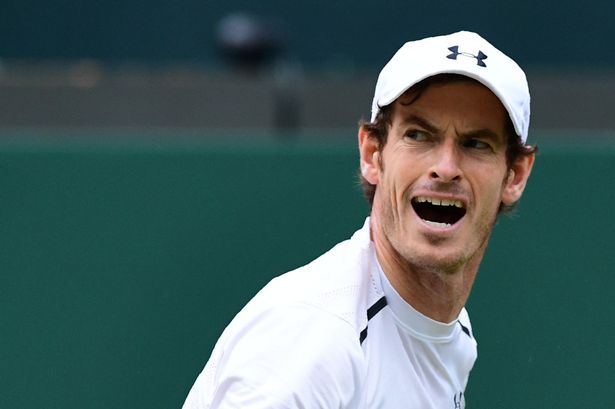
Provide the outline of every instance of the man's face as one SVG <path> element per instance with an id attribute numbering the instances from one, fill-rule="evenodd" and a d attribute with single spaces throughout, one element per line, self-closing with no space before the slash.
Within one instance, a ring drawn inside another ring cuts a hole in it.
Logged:
<path id="1" fill-rule="evenodd" d="M 399 261 L 410 266 L 453 272 L 474 257 L 481 258 L 495 221 L 500 202 L 511 204 L 519 199 L 531 167 L 531 161 L 526 172 L 513 166 L 512 172 L 508 171 L 506 161 L 506 137 L 505 128 L 508 114 L 497 97 L 483 85 L 471 80 L 431 84 L 418 98 L 416 92 L 408 92 L 394 102 L 392 120 L 386 144 L 381 150 L 374 148 L 374 139 L 366 135 L 360 137 L 363 175 L 376 189 L 372 211 L 373 238 Z"/>

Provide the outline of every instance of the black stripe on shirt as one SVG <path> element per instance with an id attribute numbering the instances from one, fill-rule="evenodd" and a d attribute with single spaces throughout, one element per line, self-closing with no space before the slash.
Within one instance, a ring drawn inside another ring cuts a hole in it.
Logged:
<path id="1" fill-rule="evenodd" d="M 467 335 L 471 338 L 472 338 L 472 336 L 469 329 L 462 324 L 461 321 L 458 321 L 458 322 L 461 327 L 463 331 Z"/>
<path id="2" fill-rule="evenodd" d="M 387 305 L 386 298 L 383 296 L 367 310 L 367 317 L 368 321 L 371 319 Z M 368 328 L 366 324 L 366 327 L 361 331 L 359 340 L 360 340 L 361 345 L 367 336 Z"/>

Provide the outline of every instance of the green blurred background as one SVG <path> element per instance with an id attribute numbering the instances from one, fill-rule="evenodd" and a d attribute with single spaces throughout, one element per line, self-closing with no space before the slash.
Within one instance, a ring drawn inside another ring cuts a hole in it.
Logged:
<path id="1" fill-rule="evenodd" d="M 466 392 L 469 408 L 611 408 L 611 387 L 615 363 L 612 289 L 615 285 L 615 247 L 612 243 L 615 164 L 615 55 L 608 46 L 615 33 L 609 19 L 615 8 L 611 3 L 541 2 L 525 0 L 504 4 L 489 1 L 412 3 L 399 0 L 353 2 L 207 1 L 183 0 L 173 3 L 20 0 L 3 2 L 0 22 L 0 168 L 0 409 L 61 408 L 179 408 L 224 326 L 270 278 L 308 262 L 358 229 L 369 212 L 357 184 L 356 122 L 367 115 L 378 69 L 404 41 L 465 28 L 479 32 L 526 67 L 532 93 L 532 124 L 529 141 L 541 147 L 533 174 L 517 214 L 499 220 L 468 306 L 479 343 L 479 357 Z M 237 44 L 230 40 L 244 29 L 248 34 Z"/>
<path id="2" fill-rule="evenodd" d="M 49 142 L 24 134 L 5 134 L 0 149 L 0 249 L 0 326 L 3 332 L 0 341 L 0 408 L 107 408 L 112 407 L 161 408 L 179 407 L 223 328 L 253 294 L 272 277 L 307 262 L 359 228 L 367 212 L 355 179 L 357 157 L 353 135 L 327 135 L 328 139 L 276 140 L 265 136 L 224 134 L 224 142 L 205 141 L 192 133 L 177 133 L 170 139 L 155 135 L 117 134 L 96 143 L 83 143 L 75 134 Z M 610 318 L 615 312 L 611 297 L 615 259 L 611 237 L 615 226 L 609 204 L 615 201 L 611 180 L 615 170 L 615 144 L 612 139 L 584 134 L 582 139 L 566 140 L 536 133 L 541 149 L 527 192 L 516 214 L 500 220 L 468 306 L 479 343 L 479 357 L 466 393 L 473 408 L 609 407 L 614 355 L 612 348 L 615 335 Z"/>

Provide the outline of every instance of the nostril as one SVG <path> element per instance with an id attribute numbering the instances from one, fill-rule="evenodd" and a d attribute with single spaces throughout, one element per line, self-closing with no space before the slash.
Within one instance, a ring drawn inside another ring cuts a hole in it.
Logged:
<path id="1" fill-rule="evenodd" d="M 462 178 L 461 158 L 452 146 L 449 150 L 446 146 L 446 150 L 434 156 L 434 161 L 428 170 L 431 179 L 445 182 L 458 181 Z"/>
<path id="2" fill-rule="evenodd" d="M 448 182 L 457 181 L 461 180 L 461 175 L 457 172 L 442 172 L 432 171 L 430 174 L 430 178 L 435 180 L 439 180 L 444 182 Z"/>

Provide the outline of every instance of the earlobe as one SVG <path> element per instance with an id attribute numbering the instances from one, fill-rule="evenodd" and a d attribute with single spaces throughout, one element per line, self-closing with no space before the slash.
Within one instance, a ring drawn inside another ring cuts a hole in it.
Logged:
<path id="1" fill-rule="evenodd" d="M 377 140 L 373 137 L 370 134 L 364 127 L 360 127 L 359 130 L 358 137 L 360 157 L 360 168 L 362 176 L 371 184 L 375 186 L 378 182 L 379 168 L 379 149 Z"/>
<path id="2" fill-rule="evenodd" d="M 507 178 L 505 182 L 502 198 L 502 202 L 507 205 L 512 205 L 520 200 L 532 170 L 535 157 L 535 154 L 522 156 L 515 161 L 509 170 Z"/>

